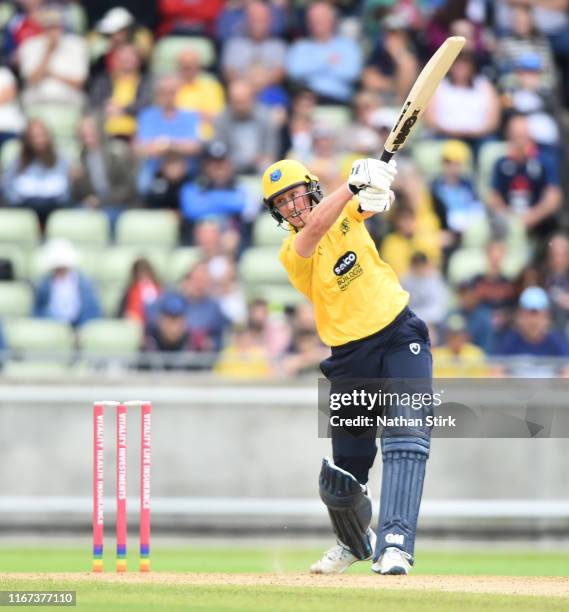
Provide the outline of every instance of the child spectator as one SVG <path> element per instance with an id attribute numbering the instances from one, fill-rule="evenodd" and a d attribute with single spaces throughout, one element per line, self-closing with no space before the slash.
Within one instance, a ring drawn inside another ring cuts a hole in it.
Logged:
<path id="1" fill-rule="evenodd" d="M 470 158 L 470 151 L 465 144 L 457 140 L 451 140 L 444 144 L 442 151 L 442 173 L 436 177 L 431 185 L 431 189 L 435 204 L 435 209 L 441 222 L 442 227 L 453 233 L 452 246 L 458 246 L 460 237 L 465 230 L 485 217 L 485 208 L 476 196 L 472 181 L 464 175 L 466 164 Z"/>
<path id="2" fill-rule="evenodd" d="M 146 325 L 149 310 L 159 297 L 162 291 L 162 287 L 157 275 L 149 260 L 145 258 L 139 258 L 134 263 L 132 267 L 130 280 L 122 299 L 119 314 L 120 315 L 140 322 Z"/>
<path id="3" fill-rule="evenodd" d="M 41 224 L 44 225 L 51 212 L 68 204 L 70 193 L 70 169 L 68 163 L 57 152 L 50 133 L 41 121 L 33 119 L 28 124 L 23 136 L 20 156 L 9 166 L 4 176 L 4 196 L 8 205 L 33 209 L 36 213 Z"/>
<path id="4" fill-rule="evenodd" d="M 79 262 L 79 255 L 76 249 L 69 241 L 58 239 L 50 242 L 46 245 L 43 254 L 42 263 L 48 273 L 40 279 L 36 288 L 33 315 L 40 318 L 46 318 L 67 323 L 75 327 L 79 327 L 88 321 L 102 316 L 98 298 L 93 285 L 89 278 L 77 269 Z"/>

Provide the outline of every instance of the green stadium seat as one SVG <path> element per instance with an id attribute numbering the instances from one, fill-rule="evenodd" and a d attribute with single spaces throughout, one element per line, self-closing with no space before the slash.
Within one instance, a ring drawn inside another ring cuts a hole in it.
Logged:
<path id="1" fill-rule="evenodd" d="M 151 248 L 117 246 L 107 249 L 102 253 L 99 267 L 96 279 L 99 283 L 121 285 L 125 288 L 130 279 L 133 264 L 138 258 L 143 257 L 147 258 L 150 262 L 158 275 L 159 279 L 165 278 L 168 268 L 169 251 L 165 249 Z"/>
<path id="2" fill-rule="evenodd" d="M 8 347 L 12 350 L 21 353 L 43 353 L 60 357 L 71 356 L 74 345 L 74 335 L 71 327 L 64 323 L 45 319 L 19 318 L 11 321 L 4 331 Z"/>
<path id="3" fill-rule="evenodd" d="M 179 283 L 190 269 L 201 259 L 201 250 L 197 247 L 182 247 L 174 250 L 169 256 L 168 261 L 167 273 L 165 277 L 165 281 L 170 284 L 175 285 Z"/>
<path id="4" fill-rule="evenodd" d="M 276 220 L 267 212 L 262 212 L 255 221 L 253 232 L 253 245 L 258 247 L 275 246 L 280 246 L 285 238 L 288 236 L 288 232 L 278 225 Z"/>
<path id="5" fill-rule="evenodd" d="M 135 321 L 127 319 L 100 319 L 90 321 L 80 328 L 78 338 L 80 348 L 83 356 L 103 357 L 110 356 L 136 356 L 141 346 L 143 338 L 143 327 Z"/>
<path id="6" fill-rule="evenodd" d="M 95 246 L 102 247 L 108 244 L 110 240 L 110 225 L 107 215 L 101 211 L 81 209 L 67 209 L 65 210 L 58 210 L 54 212 L 49 216 L 46 228 L 46 238 L 50 239 L 59 238 L 64 238 L 69 240 L 77 246 Z"/>
<path id="7" fill-rule="evenodd" d="M 24 248 L 34 247 L 39 243 L 40 235 L 39 223 L 36 214 L 32 210 L 15 208 L 0 208 L 0 243 L 13 243 Z"/>
<path id="8" fill-rule="evenodd" d="M 439 175 L 442 169 L 442 150 L 447 141 L 441 140 L 426 140 L 424 141 L 416 142 L 411 149 L 413 158 L 424 178 L 429 182 Z M 472 157 L 465 167 L 465 176 L 472 176 L 473 172 Z"/>
<path id="9" fill-rule="evenodd" d="M 15 278 L 20 280 L 28 278 L 28 267 L 26 253 L 22 248 L 14 244 L 6 244 L 0 242 L 0 259 L 5 259 L 11 262 Z"/>
<path id="10" fill-rule="evenodd" d="M 494 166 L 497 160 L 506 153 L 507 147 L 506 142 L 488 142 L 480 148 L 478 160 L 477 187 L 478 197 L 485 202 L 491 187 L 492 174 Z"/>
<path id="11" fill-rule="evenodd" d="M 176 246 L 179 236 L 179 221 L 177 215 L 172 211 L 128 210 L 119 217 L 116 230 L 116 241 L 118 245 L 127 246 L 154 247 L 152 246 L 171 247 Z"/>
<path id="12" fill-rule="evenodd" d="M 73 140 L 77 138 L 77 131 L 81 115 L 80 110 L 65 105 L 40 103 L 26 106 L 26 114 L 29 118 L 40 119 L 52 133 L 57 142 Z"/>
<path id="13" fill-rule="evenodd" d="M 12 139 L 4 143 L 1 150 L 0 157 L 0 165 L 1 169 L 5 171 L 15 162 L 19 155 L 21 150 L 21 144 L 19 140 L 15 139 Z"/>
<path id="14" fill-rule="evenodd" d="M 279 260 L 279 247 L 253 247 L 245 251 L 241 259 L 240 268 L 241 276 L 248 288 L 254 287 L 265 284 L 288 284 L 288 275 Z"/>
<path id="15" fill-rule="evenodd" d="M 22 360 L 8 359 L 4 365 L 2 372 L 4 378 L 16 380 L 31 380 L 35 381 L 61 379 L 69 379 L 71 368 L 65 363 L 54 361 Z"/>
<path id="16" fill-rule="evenodd" d="M 455 286 L 463 282 L 468 281 L 476 276 L 485 272 L 487 263 L 486 253 L 483 249 L 473 248 L 463 248 L 457 250 L 450 256 L 448 264 L 448 278 L 450 283 Z"/>
<path id="17" fill-rule="evenodd" d="M 248 193 L 251 200 L 257 203 L 260 207 L 263 203 L 262 180 L 262 175 L 255 175 L 243 174 L 237 176 L 237 181 L 239 185 L 244 187 Z"/>
<path id="18" fill-rule="evenodd" d="M 190 48 L 196 51 L 200 55 L 203 68 L 209 68 L 215 63 L 215 48 L 211 39 L 205 37 L 183 36 L 168 36 L 159 40 L 154 49 L 151 68 L 153 75 L 157 76 L 176 72 L 178 67 L 177 64 L 179 56 L 182 50 Z"/>
<path id="19" fill-rule="evenodd" d="M 28 317 L 32 315 L 33 297 L 33 291 L 28 283 L 21 281 L 2 281 L 0 284 L 0 319 L 10 317 Z"/>
<path id="20" fill-rule="evenodd" d="M 350 123 L 351 117 L 351 111 L 348 106 L 338 105 L 331 105 L 329 106 L 317 106 L 314 110 L 312 116 L 314 123 L 322 125 L 334 130 L 345 128 Z"/>
<path id="21" fill-rule="evenodd" d="M 465 248 L 484 248 L 488 243 L 491 238 L 491 228 L 487 218 L 482 218 L 472 223 L 464 230 L 462 237 L 462 246 Z"/>
<path id="22" fill-rule="evenodd" d="M 307 301 L 306 297 L 289 285 L 261 284 L 263 285 L 254 285 L 247 288 L 247 299 L 250 301 L 257 298 L 263 298 L 272 306 L 276 306 L 282 308 L 286 306 L 295 306 Z"/>
<path id="23" fill-rule="evenodd" d="M 125 283 L 107 283 L 99 287 L 99 299 L 104 316 L 109 318 L 118 317 L 121 301 L 125 292 Z"/>

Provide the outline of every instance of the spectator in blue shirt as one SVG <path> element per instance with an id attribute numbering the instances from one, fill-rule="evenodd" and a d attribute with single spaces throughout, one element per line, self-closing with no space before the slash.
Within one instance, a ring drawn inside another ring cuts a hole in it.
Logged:
<path id="1" fill-rule="evenodd" d="M 41 278 L 36 289 L 33 313 L 35 317 L 46 318 L 67 323 L 76 327 L 80 326 L 88 321 L 102 316 L 98 298 L 91 280 L 78 270 L 79 255 L 75 248 L 68 240 L 56 239 L 46 245 L 42 262 L 48 273 Z"/>
<path id="2" fill-rule="evenodd" d="M 492 319 L 492 312 L 489 307 L 481 303 L 480 296 L 477 290 L 477 282 L 473 279 L 460 284 L 457 289 L 457 309 L 450 314 L 458 314 L 462 316 L 466 322 L 466 327 L 472 343 L 478 346 L 486 353 L 490 353 L 492 346 L 494 334 Z"/>
<path id="3" fill-rule="evenodd" d="M 542 357 L 569 357 L 569 344 L 561 332 L 553 329 L 551 324 L 549 299 L 545 290 L 540 287 L 534 286 L 525 289 L 520 297 L 514 325 L 508 329 L 497 339 L 494 351 L 495 355 L 514 356 L 528 355 Z"/>
<path id="4" fill-rule="evenodd" d="M 341 104 L 349 101 L 353 93 L 354 85 L 360 74 L 362 62 L 360 47 L 355 41 L 336 34 L 336 11 L 329 3 L 317 2 L 310 5 L 307 11 L 307 20 L 310 37 L 293 43 L 289 51 L 287 62 L 288 76 L 299 84 L 312 90 L 318 95 L 321 103 Z"/>
<path id="5" fill-rule="evenodd" d="M 237 229 L 240 225 L 241 216 L 247 204 L 247 193 L 244 187 L 240 186 L 236 183 L 235 172 L 231 161 L 228 156 L 229 152 L 227 147 L 222 141 L 214 141 L 209 144 L 205 152 L 203 164 L 203 172 L 196 182 L 186 184 L 181 190 L 180 194 L 181 210 L 184 222 L 184 242 L 190 242 L 194 223 L 210 218 L 218 218 L 224 226 L 232 225 Z"/>
<path id="6" fill-rule="evenodd" d="M 190 161 L 194 160 L 199 153 L 201 148 L 199 137 L 200 117 L 198 113 L 178 109 L 176 105 L 176 99 L 179 83 L 175 77 L 166 76 L 159 81 L 156 90 L 156 104 L 141 111 L 138 118 L 138 130 L 135 143 L 136 152 L 143 161 L 138 180 L 138 187 L 141 194 L 147 194 L 151 182 L 159 167 L 161 159 L 168 153 L 177 153 L 188 157 Z"/>
<path id="7" fill-rule="evenodd" d="M 488 197 L 488 204 L 496 213 L 507 216 L 511 215 L 520 217 L 528 231 L 538 238 L 544 239 L 556 229 L 558 225 L 556 214 L 561 205 L 562 193 L 560 187 L 559 167 L 552 158 L 541 153 L 530 135 L 527 116 L 515 115 L 510 120 L 507 127 L 508 152 L 505 156 L 498 159 L 494 167 L 491 192 Z"/>

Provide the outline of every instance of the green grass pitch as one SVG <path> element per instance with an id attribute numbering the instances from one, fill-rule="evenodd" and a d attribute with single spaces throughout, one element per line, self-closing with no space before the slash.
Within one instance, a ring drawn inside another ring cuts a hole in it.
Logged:
<path id="1" fill-rule="evenodd" d="M 78 608 L 88 610 L 115 610 L 280 611 L 309 612 L 343 610 L 395 612 L 419 611 L 500 611 L 569 610 L 569 600 L 562 598 L 404 590 L 348 588 L 211 585 L 109 583 L 98 581 L 74 581 L 69 572 L 88 572 L 90 568 L 89 550 L 76 548 L 21 548 L 0 548 L 0 590 L 36 590 L 47 588 L 77 591 Z M 161 572 L 248 573 L 275 573 L 302 572 L 322 553 L 320 549 L 311 550 L 277 546 L 273 548 L 156 548 L 152 555 L 153 575 Z M 569 553 L 559 552 L 418 552 L 415 575 L 569 576 Z M 67 572 L 65 580 L 53 582 L 10 578 L 10 572 L 40 573 Z M 357 564 L 349 570 L 349 574 L 369 574 L 369 564 Z M 108 549 L 105 558 L 105 569 L 111 573 L 114 568 L 113 550 Z M 136 558 L 134 554 L 129 561 L 129 570 L 136 570 Z"/>

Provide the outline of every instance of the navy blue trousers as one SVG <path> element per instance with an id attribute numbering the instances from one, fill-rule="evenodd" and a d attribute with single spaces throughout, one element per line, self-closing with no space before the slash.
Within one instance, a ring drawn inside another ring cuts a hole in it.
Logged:
<path id="1" fill-rule="evenodd" d="M 406 307 L 393 322 L 379 332 L 370 336 L 332 349 L 331 356 L 320 364 L 323 373 L 332 383 L 332 392 L 334 389 L 334 379 L 417 379 L 417 392 L 431 392 L 432 372 L 432 360 L 428 330 L 426 324 Z M 367 484 L 369 471 L 373 464 L 377 453 L 376 432 L 371 430 L 370 435 L 356 436 L 347 435 L 336 428 L 332 428 L 332 443 L 334 464 L 349 472 L 362 484 Z M 395 431 L 386 426 L 382 436 L 392 436 L 406 435 L 407 432 Z M 425 430 L 411 433 L 428 439 L 430 434 L 429 430 Z M 388 416 L 397 416 L 398 410 L 395 406 Z M 401 409 L 401 416 L 411 416 L 408 411 Z"/>

